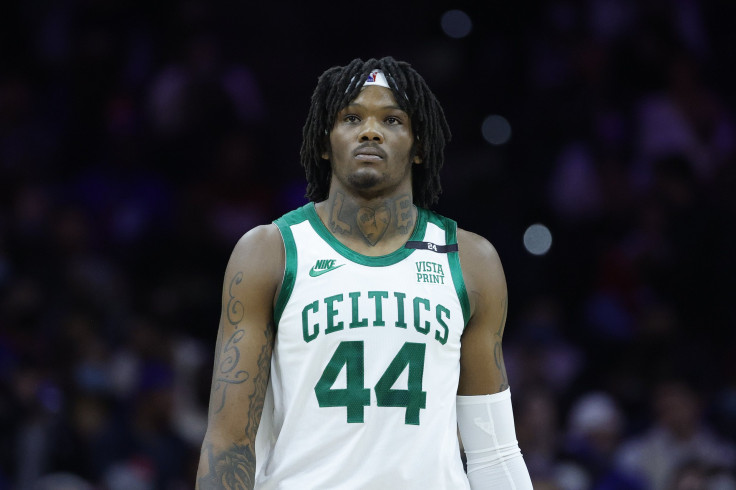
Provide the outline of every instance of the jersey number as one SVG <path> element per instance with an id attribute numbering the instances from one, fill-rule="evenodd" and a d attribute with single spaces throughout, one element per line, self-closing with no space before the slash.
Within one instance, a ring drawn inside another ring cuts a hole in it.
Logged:
<path id="1" fill-rule="evenodd" d="M 343 341 L 338 346 L 314 389 L 320 407 L 347 407 L 347 423 L 364 423 L 364 407 L 370 405 L 370 390 L 364 387 L 364 341 Z M 377 406 L 384 407 L 405 407 L 405 424 L 418 425 L 420 409 L 426 408 L 426 392 L 422 390 L 422 384 L 426 344 L 406 342 L 388 366 L 378 381 L 375 387 Z M 408 367 L 408 382 L 406 390 L 391 388 L 402 373 Z M 346 389 L 336 389 L 332 388 L 344 365 L 346 369 Z"/>

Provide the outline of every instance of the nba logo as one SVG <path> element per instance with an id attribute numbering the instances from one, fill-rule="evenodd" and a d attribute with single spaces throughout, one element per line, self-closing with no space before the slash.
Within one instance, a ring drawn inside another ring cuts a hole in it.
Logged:
<path id="1" fill-rule="evenodd" d="M 365 86 L 376 85 L 385 87 L 390 88 L 386 77 L 383 72 L 379 69 L 375 69 L 370 72 L 369 73 L 363 85 Z"/>

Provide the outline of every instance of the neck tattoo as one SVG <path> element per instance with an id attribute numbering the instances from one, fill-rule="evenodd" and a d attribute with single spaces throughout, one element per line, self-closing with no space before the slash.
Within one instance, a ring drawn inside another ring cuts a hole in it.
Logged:
<path id="1" fill-rule="evenodd" d="M 331 210 L 330 219 L 331 232 L 349 235 L 352 231 L 352 228 L 350 224 L 340 219 L 340 213 L 342 210 L 344 203 L 344 194 L 340 193 L 337 193 Z"/>
<path id="2" fill-rule="evenodd" d="M 391 215 L 388 207 L 384 205 L 375 210 L 367 207 L 361 207 L 357 213 L 357 222 L 358 228 L 371 246 L 375 245 L 385 233 L 391 219 Z"/>
<path id="3" fill-rule="evenodd" d="M 353 227 L 351 223 L 355 223 L 362 237 L 370 246 L 374 246 L 385 236 L 391 225 L 398 235 L 408 235 L 413 231 L 415 220 L 412 212 L 413 208 L 411 196 L 407 194 L 395 199 L 388 199 L 377 208 L 365 206 L 356 209 L 346 205 L 344 193 L 336 192 L 330 212 L 329 225 L 333 234 L 352 235 Z"/>

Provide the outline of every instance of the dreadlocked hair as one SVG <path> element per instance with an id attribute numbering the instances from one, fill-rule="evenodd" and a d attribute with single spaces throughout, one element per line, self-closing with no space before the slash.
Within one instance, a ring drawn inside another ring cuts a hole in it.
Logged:
<path id="1" fill-rule="evenodd" d="M 320 77 L 311 99 L 311 103 L 306 122 L 303 128 L 303 139 L 300 155 L 308 183 L 306 196 L 310 201 L 320 202 L 328 198 L 331 175 L 330 162 L 321 157 L 329 147 L 329 134 L 333 127 L 337 113 L 357 97 L 371 71 L 378 69 L 383 71 L 398 104 L 411 118 L 415 151 L 422 157 L 422 164 L 412 166 L 413 201 L 419 206 L 428 207 L 437 202 L 441 191 L 439 172 L 444 162 L 444 148 L 451 135 L 442 107 L 422 77 L 406 62 L 398 61 L 391 57 L 364 61 L 356 58 L 345 66 L 335 66 L 325 71 Z"/>

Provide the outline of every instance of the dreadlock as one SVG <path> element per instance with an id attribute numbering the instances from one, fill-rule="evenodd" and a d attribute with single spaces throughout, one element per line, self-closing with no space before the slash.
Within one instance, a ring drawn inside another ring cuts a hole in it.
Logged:
<path id="1" fill-rule="evenodd" d="M 330 162 L 321 157 L 328 147 L 329 134 L 333 127 L 337 113 L 357 97 L 371 71 L 378 69 L 383 71 L 399 106 L 410 116 L 415 140 L 414 144 L 423 160 L 421 165 L 414 165 L 412 172 L 413 199 L 416 205 L 427 207 L 437 202 L 441 191 L 439 172 L 444 162 L 444 147 L 451 135 L 442 107 L 423 79 L 408 63 L 396 60 L 391 57 L 364 61 L 356 58 L 344 67 L 336 66 L 327 70 L 320 76 L 311 100 L 311 104 L 303 131 L 303 139 L 300 155 L 308 183 L 306 197 L 316 203 L 328 198 L 331 175 Z"/>

